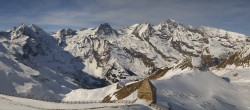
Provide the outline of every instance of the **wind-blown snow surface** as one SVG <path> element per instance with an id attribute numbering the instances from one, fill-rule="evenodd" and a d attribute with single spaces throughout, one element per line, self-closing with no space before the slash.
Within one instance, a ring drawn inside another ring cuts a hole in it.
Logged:
<path id="1" fill-rule="evenodd" d="M 245 87 L 246 88 L 250 88 L 250 74 L 249 76 L 250 69 L 248 66 L 247 68 L 245 67 L 246 68 L 241 67 L 237 67 L 233 65 L 229 66 L 225 67 L 227 68 L 217 70 L 213 70 L 213 72 L 217 74 L 219 76 L 221 76 L 228 79 L 228 83 L 229 82 L 236 85 Z"/>
<path id="2" fill-rule="evenodd" d="M 205 109 L 209 110 L 213 109 L 222 110 L 243 110 L 250 109 L 250 96 L 249 92 L 243 91 L 241 87 L 232 84 L 226 81 L 220 77 L 208 71 L 202 72 L 198 70 L 191 70 L 187 71 L 182 71 L 182 74 L 176 75 L 169 78 L 167 74 L 159 80 L 152 80 L 153 84 L 157 87 L 157 104 L 164 106 L 165 102 L 167 102 L 171 105 L 173 109 L 182 110 L 180 109 L 197 110 Z"/>

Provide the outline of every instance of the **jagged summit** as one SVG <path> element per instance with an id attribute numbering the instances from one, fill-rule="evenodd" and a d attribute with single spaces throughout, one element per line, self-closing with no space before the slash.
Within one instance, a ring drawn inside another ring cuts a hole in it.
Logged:
<path id="1" fill-rule="evenodd" d="M 147 22 L 146 23 L 140 24 L 136 26 L 133 32 L 133 34 L 137 35 L 139 37 L 144 36 L 148 36 L 152 34 L 155 30 L 153 29 L 153 25 Z"/>
<path id="2" fill-rule="evenodd" d="M 15 27 L 9 31 L 14 32 L 20 33 L 18 32 L 20 32 L 26 35 L 35 36 L 48 36 L 48 34 L 41 28 L 34 24 L 32 24 L 29 26 L 25 25 L 27 24 L 22 23 L 17 27 Z"/>
<path id="3" fill-rule="evenodd" d="M 18 26 L 11 29 L 11 31 L 12 31 L 25 30 L 23 29 L 28 28 L 28 26 L 23 23 L 19 23 L 21 24 L 19 25 Z"/>
<path id="4" fill-rule="evenodd" d="M 19 23 L 21 24 L 17 27 L 26 27 L 25 23 Z"/>
<path id="5" fill-rule="evenodd" d="M 174 20 L 172 19 L 168 19 L 163 22 L 164 23 L 178 23 Z"/>
<path id="6" fill-rule="evenodd" d="M 16 27 L 18 28 L 16 29 L 27 28 L 33 28 L 35 30 L 43 30 L 41 28 L 34 24 L 32 24 L 28 26 L 24 23 L 20 23 L 20 25 Z"/>
<path id="7" fill-rule="evenodd" d="M 69 28 L 65 28 L 67 29 L 62 29 L 59 31 L 58 32 L 60 35 L 61 33 L 61 36 L 74 35 L 76 35 L 76 31 Z"/>
<path id="8" fill-rule="evenodd" d="M 117 31 L 112 28 L 108 23 L 103 23 L 105 24 L 101 24 L 97 29 L 96 34 L 99 35 L 118 35 Z"/>
<path id="9" fill-rule="evenodd" d="M 180 23 L 176 22 L 177 21 L 170 19 L 168 19 L 159 24 L 162 26 L 169 25 L 177 26 L 178 25 L 182 25 Z"/>

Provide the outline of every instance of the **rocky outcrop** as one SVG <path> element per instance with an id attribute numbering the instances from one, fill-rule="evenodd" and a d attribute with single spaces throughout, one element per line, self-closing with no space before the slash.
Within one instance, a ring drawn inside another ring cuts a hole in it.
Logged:
<path id="1" fill-rule="evenodd" d="M 112 28 L 108 23 L 103 23 L 105 24 L 102 24 L 97 28 L 96 35 L 103 35 L 107 36 L 108 35 L 112 35 L 117 36 L 118 35 L 117 31 Z"/>
<path id="2" fill-rule="evenodd" d="M 220 62 L 222 63 L 220 63 L 215 67 L 218 68 L 225 68 L 227 66 L 232 65 L 245 67 L 249 67 L 250 65 L 250 56 L 249 49 L 245 50 L 247 51 L 243 51 L 237 52 L 225 59 Z"/>

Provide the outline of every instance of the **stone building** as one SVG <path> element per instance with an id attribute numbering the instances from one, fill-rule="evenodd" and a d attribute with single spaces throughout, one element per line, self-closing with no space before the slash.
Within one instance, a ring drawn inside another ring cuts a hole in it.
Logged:
<path id="1" fill-rule="evenodd" d="M 148 101 L 154 103 L 156 103 L 156 89 L 152 83 L 151 83 L 149 79 L 145 79 L 144 82 L 143 80 L 138 90 L 138 98 L 147 100 Z"/>

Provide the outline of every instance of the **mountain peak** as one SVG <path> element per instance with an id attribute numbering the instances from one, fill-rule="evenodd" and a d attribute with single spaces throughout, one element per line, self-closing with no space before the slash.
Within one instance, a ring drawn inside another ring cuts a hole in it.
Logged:
<path id="1" fill-rule="evenodd" d="M 100 24 L 99 28 L 112 28 L 109 23 L 102 23 L 104 24 Z"/>
<path id="2" fill-rule="evenodd" d="M 32 24 L 29 26 L 28 26 L 23 23 L 22 23 L 16 28 L 15 26 L 14 29 L 11 30 L 15 31 L 19 31 L 26 32 L 30 33 L 31 31 L 36 33 L 40 32 L 47 33 L 44 31 L 39 27 L 33 24 Z"/>
<path id="3" fill-rule="evenodd" d="M 154 33 L 154 30 L 151 24 L 147 22 L 146 23 L 140 24 L 137 26 L 134 32 L 139 34 L 140 36 L 144 33 L 151 34 L 153 31 Z"/>
<path id="4" fill-rule="evenodd" d="M 108 23 L 105 23 L 101 24 L 98 28 L 96 32 L 96 34 L 101 35 L 117 35 L 119 34 L 115 31 L 117 30 L 114 30 Z"/>
<path id="5" fill-rule="evenodd" d="M 18 28 L 14 27 L 14 30 L 18 30 L 23 29 L 28 27 L 23 23 L 19 23 L 21 24 L 17 27 Z"/>
<path id="6" fill-rule="evenodd" d="M 159 24 L 163 26 L 167 25 L 171 25 L 176 26 L 180 24 L 174 20 L 170 19 L 168 19 L 166 20 Z"/>
<path id="7" fill-rule="evenodd" d="M 62 29 L 59 31 L 57 32 L 64 36 L 69 35 L 76 35 L 76 31 L 69 28 L 65 28 L 67 29 Z"/>
<path id="8" fill-rule="evenodd" d="M 22 24 L 21 22 L 19 26 L 21 27 L 25 27 L 26 26 L 22 21 Z"/>
<path id="9" fill-rule="evenodd" d="M 164 22 L 175 23 L 176 23 L 176 21 L 172 19 L 168 19 Z"/>

